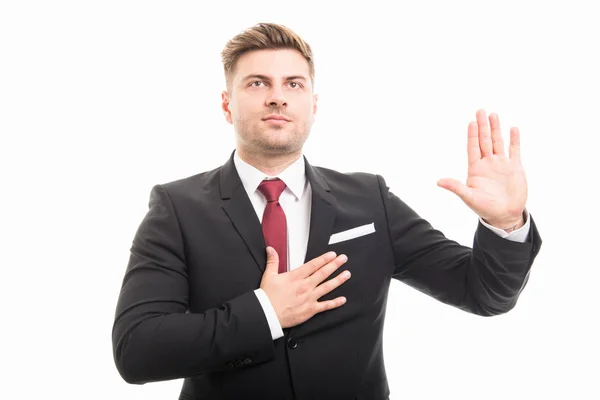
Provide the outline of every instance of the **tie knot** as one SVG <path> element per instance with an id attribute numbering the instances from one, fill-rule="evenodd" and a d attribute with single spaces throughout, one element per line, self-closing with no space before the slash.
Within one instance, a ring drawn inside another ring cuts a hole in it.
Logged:
<path id="1" fill-rule="evenodd" d="M 271 180 L 264 180 L 259 184 L 258 190 L 264 195 L 268 202 L 278 201 L 280 196 L 284 189 L 285 189 L 286 185 L 283 181 L 278 178 Z"/>

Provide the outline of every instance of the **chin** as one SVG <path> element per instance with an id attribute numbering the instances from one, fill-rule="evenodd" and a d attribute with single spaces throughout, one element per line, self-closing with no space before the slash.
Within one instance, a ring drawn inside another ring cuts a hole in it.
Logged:
<path id="1" fill-rule="evenodd" d="M 296 143 L 292 141 L 287 140 L 283 141 L 279 140 L 267 140 L 257 144 L 259 147 L 265 150 L 273 152 L 287 152 L 291 151 L 296 148 Z"/>

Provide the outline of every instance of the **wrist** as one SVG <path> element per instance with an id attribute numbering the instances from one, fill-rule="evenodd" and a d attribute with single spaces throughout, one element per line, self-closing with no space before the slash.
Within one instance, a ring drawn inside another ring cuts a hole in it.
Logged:
<path id="1" fill-rule="evenodd" d="M 507 228 L 502 228 L 505 232 L 510 233 L 514 231 L 519 229 L 524 226 L 524 221 L 522 217 L 521 217 L 519 221 L 511 225 L 510 226 L 509 224 Z"/>
<path id="2" fill-rule="evenodd" d="M 519 217 L 515 219 L 490 220 L 488 221 L 484 219 L 484 221 L 490 225 L 503 230 L 507 233 L 510 233 L 514 231 L 519 229 L 525 225 L 524 210 Z"/>

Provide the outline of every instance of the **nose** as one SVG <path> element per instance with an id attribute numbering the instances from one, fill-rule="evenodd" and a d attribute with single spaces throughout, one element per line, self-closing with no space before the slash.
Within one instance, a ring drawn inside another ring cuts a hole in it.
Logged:
<path id="1" fill-rule="evenodd" d="M 266 105 L 269 107 L 283 107 L 287 106 L 287 101 L 281 89 L 274 87 L 270 92 L 268 98 L 267 96 Z"/>

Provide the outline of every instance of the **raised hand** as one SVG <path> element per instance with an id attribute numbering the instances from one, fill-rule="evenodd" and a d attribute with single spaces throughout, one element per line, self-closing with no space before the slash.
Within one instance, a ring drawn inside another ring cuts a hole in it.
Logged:
<path id="1" fill-rule="evenodd" d="M 476 121 L 472 121 L 468 127 L 468 173 L 466 185 L 455 179 L 447 178 L 438 180 L 438 185 L 456 194 L 477 214 L 491 225 L 509 231 L 517 229 L 524 224 L 522 216 L 527 198 L 527 183 L 520 157 L 520 139 L 518 127 L 511 127 L 510 134 L 509 154 L 506 158 L 499 119 L 495 112 L 489 115 L 489 124 L 484 110 L 477 110 L 476 115 Z"/>

